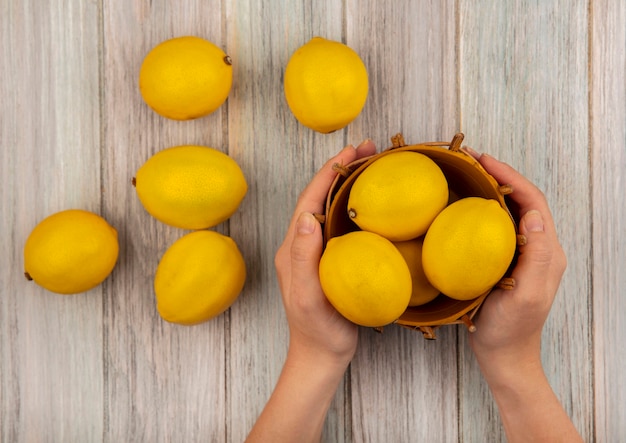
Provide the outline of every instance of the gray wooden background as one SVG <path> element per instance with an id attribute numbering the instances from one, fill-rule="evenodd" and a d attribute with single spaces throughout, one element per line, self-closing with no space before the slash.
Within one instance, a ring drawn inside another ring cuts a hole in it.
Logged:
<path id="1" fill-rule="evenodd" d="M 623 192 L 626 185 L 626 3 L 620 0 L 400 1 L 350 0 L 238 0 L 169 2 L 164 0 L 0 0 L 0 294 L 0 439 L 4 442 L 239 442 L 244 439 L 271 392 L 286 353 L 287 331 L 272 260 L 284 234 L 298 194 L 323 162 L 346 144 L 372 138 L 381 149 L 389 145 L 389 136 L 401 131 L 409 143 L 448 139 L 463 130 L 467 145 L 505 160 L 538 184 L 547 193 L 570 264 L 544 332 L 543 359 L 551 384 L 586 441 L 613 442 L 626 440 L 626 361 L 623 342 L 626 332 L 626 213 Z M 382 335 L 363 328 L 357 354 L 332 405 L 323 439 L 330 442 L 497 442 L 505 439 L 496 408 L 467 344 L 465 328 L 441 328 L 437 342 L 424 341 L 420 334 L 397 327 L 387 327 Z M 178 144 L 202 144 L 224 150 L 237 160 L 247 176 L 250 191 L 236 215 L 218 228 L 239 242 L 250 273 L 243 293 L 230 311 L 206 324 L 188 328 L 162 322 L 154 307 L 152 280 L 160 255 L 185 232 L 155 222 L 141 207 L 130 181 L 138 167 L 155 151 Z M 63 296 L 46 292 L 23 279 L 22 247 L 29 232 L 41 218 L 66 208 L 82 208 L 100 213 L 119 230 L 121 251 L 118 265 L 106 283 L 83 295 Z M 223 47 L 234 60 L 234 85 L 226 105 L 210 116 L 190 122 L 169 121 L 155 114 L 143 103 L 137 85 L 138 70 L 146 51 L 164 39 L 182 35 L 200 35 Z M 362 115 L 345 129 L 326 136 L 299 125 L 290 112 L 283 96 L 282 77 L 291 52 L 316 35 L 346 42 L 362 56 L 370 75 L 370 93 Z"/>

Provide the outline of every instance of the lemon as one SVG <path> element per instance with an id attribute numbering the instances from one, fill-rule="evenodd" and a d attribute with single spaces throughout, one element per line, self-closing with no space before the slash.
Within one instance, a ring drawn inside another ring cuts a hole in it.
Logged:
<path id="1" fill-rule="evenodd" d="M 354 182 L 348 198 L 348 215 L 361 229 L 377 233 L 393 241 L 405 241 L 422 236 L 440 211 L 446 207 L 448 200 L 448 183 L 443 173 L 435 162 L 421 153 L 406 151 L 383 155 L 364 169 Z"/>
<path id="2" fill-rule="evenodd" d="M 364 231 L 355 231 L 329 240 L 323 253 L 319 266 L 319 275 L 322 288 L 327 298 L 339 313 L 352 322 L 362 326 L 375 327 L 383 326 L 397 320 L 407 308 L 412 290 L 411 276 L 407 265 L 401 254 L 390 241 L 376 234 Z"/>
<path id="3" fill-rule="evenodd" d="M 190 233 L 182 237 L 172 244 L 162 257 L 157 268 L 154 284 L 158 312 L 163 319 L 169 322 L 186 325 L 191 325 L 201 323 L 217 316 L 230 307 L 238 297 L 244 286 L 246 275 L 245 262 L 233 238 L 211 231 L 203 230 Z"/>
<path id="4" fill-rule="evenodd" d="M 139 199 L 146 210 L 157 219 L 166 224 L 184 229 L 202 229 L 214 226 L 229 218 L 238 208 L 247 191 L 247 182 L 238 164 L 229 156 L 215 149 L 201 146 L 185 145 L 165 149 L 155 154 L 140 167 L 133 181 L 135 185 Z"/>
<path id="5" fill-rule="evenodd" d="M 440 292 L 429 282 L 424 272 L 422 264 L 422 255 L 424 236 L 418 238 L 401 242 L 395 242 L 394 244 L 406 261 L 410 271 L 412 280 L 412 293 L 409 306 L 417 306 L 425 304 L 431 301 L 438 296 Z"/>
<path id="6" fill-rule="evenodd" d="M 341 43 L 319 37 L 315 37 L 294 52 L 290 58 L 286 67 L 284 81 L 285 97 L 292 112 L 298 121 L 305 126 L 321 133 L 329 133 L 345 127 L 359 115 L 365 104 L 368 93 L 368 76 L 366 68 L 358 54 L 353 49 Z"/>
<path id="7" fill-rule="evenodd" d="M 32 231 L 26 241 L 24 249 L 24 267 L 27 278 L 34 280 L 37 284 L 50 291 L 63 294 L 74 294 L 89 290 L 100 284 L 112 271 L 117 261 L 119 250 L 117 231 L 101 217 L 88 211 L 73 209 L 55 213 L 42 220 Z"/>
<path id="8" fill-rule="evenodd" d="M 225 54 L 223 50 L 207 40 L 193 36 L 185 36 L 164 41 L 152 49 L 143 60 L 139 76 L 139 87 L 144 101 L 157 113 L 168 118 L 178 120 L 187 120 L 205 116 L 213 112 L 226 101 L 232 85 L 232 63 L 230 57 Z"/>
<path id="9" fill-rule="evenodd" d="M 444 294 L 454 299 L 463 300 L 473 299 L 489 291 L 504 275 L 514 256 L 516 245 L 516 234 L 515 227 L 507 211 L 503 209 L 497 201 L 478 197 L 468 197 L 454 202 L 441 212 L 434 221 L 426 234 L 423 247 L 423 267 L 428 280 Z"/>

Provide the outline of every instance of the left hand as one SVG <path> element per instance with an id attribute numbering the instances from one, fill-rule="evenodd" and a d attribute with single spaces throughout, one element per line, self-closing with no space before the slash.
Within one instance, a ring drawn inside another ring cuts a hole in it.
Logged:
<path id="1" fill-rule="evenodd" d="M 321 224 L 314 218 L 313 213 L 323 213 L 327 194 L 336 175 L 332 168 L 335 163 L 345 165 L 357 159 L 374 154 L 376 150 L 375 145 L 370 141 L 365 141 L 356 148 L 349 146 L 327 162 L 315 176 L 300 196 L 285 238 L 275 257 L 275 264 L 290 332 L 289 352 L 316 358 L 328 357 L 333 360 L 347 365 L 354 355 L 357 342 L 357 326 L 340 315 L 327 300 L 321 288 L 318 269 L 323 247 Z"/>

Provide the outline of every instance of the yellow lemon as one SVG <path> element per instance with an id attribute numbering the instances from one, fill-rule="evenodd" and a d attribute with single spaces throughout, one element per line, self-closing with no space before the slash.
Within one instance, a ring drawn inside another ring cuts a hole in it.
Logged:
<path id="1" fill-rule="evenodd" d="M 412 293 L 409 306 L 417 306 L 425 304 L 431 301 L 438 296 L 440 292 L 429 282 L 424 272 L 422 264 L 422 255 L 424 236 L 418 238 L 401 242 L 395 242 L 394 245 L 400 252 L 406 261 L 410 271 L 412 280 Z"/>
<path id="2" fill-rule="evenodd" d="M 408 306 L 412 288 L 411 277 L 408 267 L 401 254 L 390 241 L 376 234 L 364 231 L 355 231 L 329 240 L 319 263 L 319 275 L 322 288 L 327 298 L 339 313 L 349 320 L 361 326 L 378 327 L 388 324 L 398 319 Z"/>
<path id="3" fill-rule="evenodd" d="M 393 241 L 403 241 L 422 236 L 440 211 L 446 207 L 448 200 L 448 184 L 443 172 L 433 160 L 420 153 L 405 151 L 382 156 L 367 167 L 356 179 L 350 191 L 348 202 L 348 215 L 361 229 L 377 233 Z"/>
<path id="4" fill-rule="evenodd" d="M 56 213 L 42 220 L 32 231 L 26 241 L 24 249 L 24 263 L 25 275 L 47 290 L 63 294 L 71 294 L 83 292 L 93 288 L 102 282 L 112 271 L 118 258 L 119 248 L 117 231 L 101 217 L 88 211 L 72 209 Z"/>
<path id="5" fill-rule="evenodd" d="M 231 306 L 238 297 L 244 286 L 246 275 L 245 262 L 233 238 L 211 231 L 203 230 L 190 233 L 175 241 L 161 258 L 155 275 L 154 286 L 158 311 L 161 317 L 168 322 L 189 325 L 201 323 L 219 315 Z"/>
<path id="6" fill-rule="evenodd" d="M 213 112 L 226 101 L 232 85 L 232 63 L 230 57 L 225 54 L 223 50 L 207 40 L 192 36 L 185 36 L 164 41 L 152 49 L 143 60 L 139 76 L 139 87 L 144 101 L 157 113 L 168 118 L 178 120 L 187 120 L 205 116 Z"/>
<path id="7" fill-rule="evenodd" d="M 157 219 L 166 224 L 184 229 L 202 229 L 214 226 L 226 220 L 237 210 L 247 191 L 247 183 L 239 165 L 229 156 L 215 149 L 201 146 L 186 145 L 165 149 L 152 156 L 137 172 L 136 176 L 133 180 L 140 200 L 146 210 Z"/>
<path id="8" fill-rule="evenodd" d="M 426 234 L 423 247 L 423 267 L 428 280 L 444 294 L 454 299 L 463 300 L 473 299 L 487 292 L 503 277 L 513 258 L 516 247 L 516 234 L 515 227 L 507 211 L 503 209 L 497 201 L 478 197 L 468 197 L 454 202 L 441 212 L 434 221 Z"/>
<path id="9" fill-rule="evenodd" d="M 345 127 L 359 115 L 365 104 L 368 93 L 368 76 L 365 66 L 357 53 L 353 49 L 341 43 L 319 37 L 315 37 L 296 50 L 290 58 L 285 71 L 284 89 L 287 102 L 293 114 L 301 124 L 321 133 L 328 133 Z"/>

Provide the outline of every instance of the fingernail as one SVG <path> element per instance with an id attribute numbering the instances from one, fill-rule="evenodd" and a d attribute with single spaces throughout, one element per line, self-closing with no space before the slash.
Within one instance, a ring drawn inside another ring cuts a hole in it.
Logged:
<path id="1" fill-rule="evenodd" d="M 339 156 L 345 152 L 350 151 L 354 151 L 356 148 L 351 144 L 348 145 L 343 147 L 335 156 Z"/>
<path id="2" fill-rule="evenodd" d="M 523 219 L 525 227 L 528 232 L 540 232 L 544 231 L 544 225 L 542 217 L 540 212 L 536 210 L 530 210 L 524 215 Z"/>
<path id="3" fill-rule="evenodd" d="M 367 138 L 360 143 L 359 144 L 356 149 L 358 150 L 358 149 L 366 144 L 371 143 L 371 139 Z"/>
<path id="4" fill-rule="evenodd" d="M 461 148 L 462 150 L 472 157 L 477 160 L 479 160 L 482 155 L 482 154 L 478 152 L 472 148 L 468 146 L 465 146 Z"/>
<path id="5" fill-rule="evenodd" d="M 307 235 L 313 233 L 315 229 L 315 225 L 317 221 L 313 215 L 313 214 L 306 212 L 302 212 L 297 220 L 296 229 L 298 234 Z"/>

